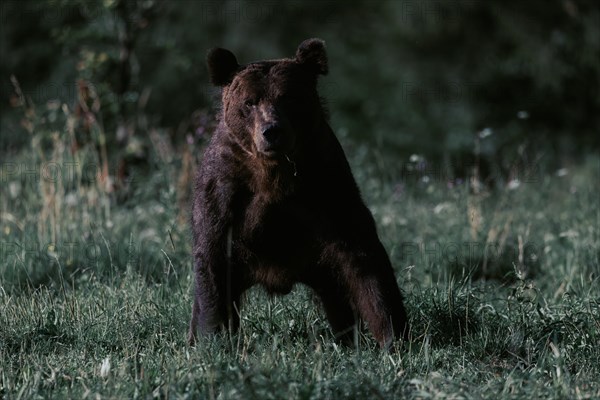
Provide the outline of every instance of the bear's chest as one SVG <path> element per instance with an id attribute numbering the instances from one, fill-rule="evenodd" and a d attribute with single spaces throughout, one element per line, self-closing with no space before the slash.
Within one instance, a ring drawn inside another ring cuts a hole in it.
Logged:
<path id="1" fill-rule="evenodd" d="M 316 251 L 319 234 L 319 229 L 325 216 L 314 204 L 301 198 L 294 198 L 274 204 L 268 204 L 257 198 L 249 202 L 243 213 L 243 218 L 240 218 L 237 231 L 240 242 L 258 264 L 265 265 L 278 265 L 295 266 L 310 262 Z"/>

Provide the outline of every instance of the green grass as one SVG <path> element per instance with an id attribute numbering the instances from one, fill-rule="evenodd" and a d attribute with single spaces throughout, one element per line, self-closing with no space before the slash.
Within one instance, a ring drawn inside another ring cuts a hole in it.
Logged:
<path id="1" fill-rule="evenodd" d="M 72 162 L 82 165 L 98 158 L 89 148 L 72 156 L 62 148 L 63 139 L 56 137 L 46 150 L 35 140 L 30 149 L 4 162 L 1 179 L 0 350 L 0 398 L 53 398 L 304 398 L 437 398 L 600 398 L 600 256 L 598 158 L 593 155 L 569 167 L 567 176 L 544 175 L 513 190 L 501 189 L 474 194 L 464 185 L 448 188 L 445 181 L 405 183 L 394 160 L 361 148 L 348 149 L 355 174 L 378 223 L 380 235 L 389 252 L 405 295 L 414 335 L 411 342 L 391 353 L 381 352 L 367 331 L 357 334 L 356 349 L 336 346 L 320 308 L 310 292 L 299 286 L 289 296 L 270 298 L 257 288 L 247 295 L 240 332 L 231 336 L 223 334 L 202 338 L 194 349 L 187 346 L 185 339 L 191 305 L 191 274 L 190 235 L 180 197 L 181 158 L 176 154 L 166 156 L 156 147 L 150 157 L 149 174 L 134 179 L 123 198 L 105 191 L 100 183 L 79 175 L 49 179 L 14 170 L 14 164 L 43 165 Z"/>

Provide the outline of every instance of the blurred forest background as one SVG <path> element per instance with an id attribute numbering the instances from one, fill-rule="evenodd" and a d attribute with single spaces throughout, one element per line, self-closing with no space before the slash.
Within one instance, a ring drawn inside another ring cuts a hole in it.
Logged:
<path id="1" fill-rule="evenodd" d="M 216 90 L 208 84 L 205 55 L 209 48 L 219 46 L 231 49 L 242 63 L 254 60 L 292 56 L 299 42 L 309 37 L 321 37 L 327 42 L 332 72 L 319 83 L 331 110 L 332 126 L 344 143 L 376 145 L 400 165 L 427 159 L 457 171 L 480 157 L 503 176 L 519 161 L 555 170 L 600 147 L 600 3 L 594 0 L 513 1 L 455 0 L 252 1 L 158 0 L 50 0 L 2 1 L 0 10 L 1 150 L 4 156 L 18 152 L 36 136 L 62 129 L 70 115 L 72 152 L 86 145 L 103 146 L 109 170 L 127 175 L 126 167 L 146 160 L 152 130 L 176 149 L 204 144 L 215 112 Z"/>

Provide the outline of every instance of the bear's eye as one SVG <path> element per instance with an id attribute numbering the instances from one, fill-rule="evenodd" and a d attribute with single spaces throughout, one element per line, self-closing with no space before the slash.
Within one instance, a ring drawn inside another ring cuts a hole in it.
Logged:
<path id="1" fill-rule="evenodd" d="M 244 106 L 247 108 L 251 108 L 255 106 L 257 102 L 256 101 L 255 99 L 248 99 L 244 101 Z"/>

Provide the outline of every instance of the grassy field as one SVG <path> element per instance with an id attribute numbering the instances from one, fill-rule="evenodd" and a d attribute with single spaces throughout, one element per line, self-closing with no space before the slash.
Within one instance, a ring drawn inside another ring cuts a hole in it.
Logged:
<path id="1" fill-rule="evenodd" d="M 526 174 L 528 178 L 492 189 L 470 190 L 467 184 L 448 185 L 446 177 L 423 178 L 409 173 L 376 150 L 350 145 L 347 150 L 358 181 L 378 223 L 379 232 L 395 266 L 413 327 L 413 340 L 389 353 L 381 352 L 367 331 L 356 334 L 356 349 L 336 346 L 317 302 L 308 290 L 300 286 L 285 298 L 270 298 L 257 288 L 247 295 L 240 333 L 202 338 L 194 349 L 187 346 L 185 339 L 191 305 L 191 255 L 186 203 L 192 157 L 185 157 L 154 140 L 147 175 L 134 175 L 127 188 L 112 192 L 94 175 L 102 154 L 90 148 L 70 154 L 65 133 L 55 133 L 42 140 L 33 140 L 29 149 L 3 160 L 0 191 L 1 216 L 0 313 L 0 397 L 10 399 L 55 398 L 254 398 L 259 399 L 454 398 L 600 398 L 600 305 L 599 158 L 595 155 L 578 160 L 557 172 Z"/>

